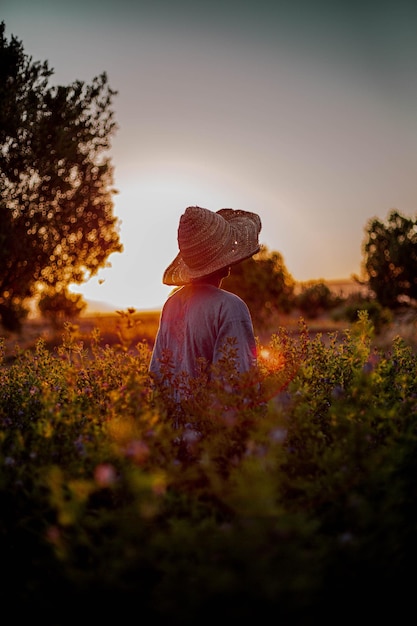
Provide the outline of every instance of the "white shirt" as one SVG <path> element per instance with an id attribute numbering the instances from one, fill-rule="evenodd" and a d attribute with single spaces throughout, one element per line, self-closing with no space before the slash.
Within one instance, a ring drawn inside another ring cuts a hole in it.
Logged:
<path id="1" fill-rule="evenodd" d="M 235 366 L 239 373 L 248 372 L 256 363 L 256 345 L 250 312 L 245 302 L 236 295 L 209 284 L 198 283 L 187 285 L 177 290 L 168 298 L 163 307 L 149 369 L 157 378 L 161 376 L 160 360 L 168 357 L 171 372 L 175 378 L 184 374 L 191 378 L 197 378 L 201 369 L 202 358 L 207 367 L 218 362 L 223 355 L 222 349 L 226 345 L 228 338 L 234 338 L 236 351 Z"/>

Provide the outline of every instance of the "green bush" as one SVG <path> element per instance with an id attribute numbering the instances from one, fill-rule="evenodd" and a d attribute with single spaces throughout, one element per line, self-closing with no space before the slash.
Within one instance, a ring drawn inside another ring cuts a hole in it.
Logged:
<path id="1" fill-rule="evenodd" d="M 332 315 L 333 319 L 337 321 L 341 319 L 347 320 L 351 323 L 358 321 L 361 312 L 366 312 L 374 327 L 376 333 L 380 334 L 384 328 L 393 321 L 393 314 L 389 309 L 384 307 L 376 300 L 356 294 L 348 298 L 344 304 L 334 311 Z"/>
<path id="2" fill-rule="evenodd" d="M 298 308 L 302 315 L 308 319 L 315 319 L 320 315 L 333 309 L 340 303 L 341 299 L 340 297 L 335 295 L 324 281 L 311 281 L 301 285 L 301 290 L 295 298 L 295 306 Z"/>
<path id="3" fill-rule="evenodd" d="M 12 609 L 14 621 L 29 616 L 49 625 L 73 624 L 75 619 L 108 619 L 111 615 L 159 624 L 206 624 L 221 616 L 223 620 L 272 619 L 279 623 L 302 625 L 347 623 L 358 617 L 385 617 L 395 608 L 397 618 L 407 607 L 417 544 L 417 355 L 398 337 L 386 352 L 372 347 L 373 328 L 365 312 L 346 334 L 311 339 L 303 322 L 296 338 L 279 328 L 268 346 L 260 346 L 261 378 L 248 379 L 244 396 L 235 388 L 222 389 L 205 381 L 193 389 L 195 402 L 184 405 L 177 429 L 172 429 L 173 408 L 164 393 L 154 389 L 148 374 L 149 349 L 144 342 L 131 350 L 101 347 L 98 332 L 93 332 L 88 349 L 76 341 L 68 325 L 60 348 L 51 354 L 39 340 L 35 351 L 19 352 L 12 364 L 0 368 L 0 496 L 1 500 L 0 543 L 3 570 L 2 609 Z M 222 368 L 232 367 L 226 351 Z"/>
<path id="4" fill-rule="evenodd" d="M 70 293 L 67 289 L 59 292 L 44 293 L 39 300 L 38 307 L 41 314 L 44 318 L 50 321 L 55 328 L 62 328 L 67 320 L 78 318 L 85 309 L 88 303 L 83 298 L 81 294 Z"/>

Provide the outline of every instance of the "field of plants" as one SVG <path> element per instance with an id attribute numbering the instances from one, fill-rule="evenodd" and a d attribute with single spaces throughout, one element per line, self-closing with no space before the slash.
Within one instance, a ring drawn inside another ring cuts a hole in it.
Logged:
<path id="1" fill-rule="evenodd" d="M 57 334 L 33 324 L 30 337 L 1 339 L 0 398 L 0 549 L 3 579 L 0 589 L 3 613 L 15 621 L 28 618 L 49 626 L 127 619 L 140 623 L 182 625 L 267 619 L 279 624 L 309 626 L 395 619 L 399 624 L 413 607 L 417 548 L 417 351 L 410 339 L 416 330 L 377 337 L 365 311 L 349 328 L 338 327 L 322 334 L 300 319 L 290 328 L 279 325 L 259 348 L 260 371 L 234 388 L 222 388 L 203 380 L 195 385 L 194 401 L 182 407 L 177 430 L 172 428 L 173 408 L 165 396 L 153 388 L 147 369 L 158 317 L 139 318 L 123 311 L 119 316 L 68 324 Z M 232 346 L 225 353 L 221 368 L 230 373 Z"/>

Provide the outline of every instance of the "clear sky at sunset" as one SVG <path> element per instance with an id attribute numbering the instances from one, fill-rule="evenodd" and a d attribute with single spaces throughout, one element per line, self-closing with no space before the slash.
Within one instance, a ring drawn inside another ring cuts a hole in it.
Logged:
<path id="1" fill-rule="evenodd" d="M 225 207 L 259 212 L 263 223 L 260 242 L 282 254 L 286 267 L 296 281 L 343 279 L 360 272 L 364 227 L 374 215 L 385 220 L 392 207 L 409 216 L 417 215 L 417 4 L 415 0 L 345 2 L 305 0 L 277 1 L 93 0 L 0 0 L 0 19 L 5 22 L 7 39 L 13 34 L 23 42 L 25 52 L 36 61 L 48 61 L 56 83 L 68 84 L 78 79 L 88 82 L 105 70 L 111 87 L 119 92 L 114 102 L 118 127 L 110 154 L 115 170 L 115 213 L 121 221 L 120 236 L 125 252 L 109 257 L 110 267 L 76 290 L 88 299 L 107 302 L 116 308 L 152 309 L 161 307 L 171 288 L 162 285 L 162 273 L 177 253 L 177 227 L 180 215 L 189 204 L 216 210 Z"/>

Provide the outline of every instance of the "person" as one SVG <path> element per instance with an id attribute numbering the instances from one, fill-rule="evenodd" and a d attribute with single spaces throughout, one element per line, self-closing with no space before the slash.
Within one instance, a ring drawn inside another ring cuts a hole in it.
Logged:
<path id="1" fill-rule="evenodd" d="M 232 266 L 252 256 L 259 251 L 260 217 L 255 213 L 241 210 L 223 209 L 216 212 L 197 206 L 189 206 L 180 218 L 178 230 L 179 253 L 164 272 L 163 283 L 178 288 L 171 293 L 163 306 L 150 362 L 149 369 L 156 383 L 168 387 L 173 398 L 180 402 L 190 388 L 183 382 L 196 380 L 204 372 L 209 378 L 213 367 L 220 362 L 228 345 L 232 346 L 233 361 L 238 374 L 248 373 L 257 364 L 256 343 L 251 316 L 247 305 L 240 297 L 221 288 L 222 281 L 229 273 Z"/>

